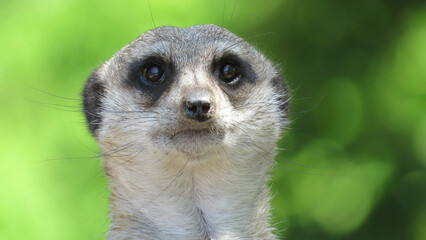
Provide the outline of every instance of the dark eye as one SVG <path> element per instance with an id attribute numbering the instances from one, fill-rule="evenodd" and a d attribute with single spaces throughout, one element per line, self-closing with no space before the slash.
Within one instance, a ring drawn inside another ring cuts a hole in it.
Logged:
<path id="1" fill-rule="evenodd" d="M 220 68 L 220 72 L 219 72 L 221 79 L 227 83 L 229 83 L 239 78 L 241 74 L 240 68 L 236 65 L 231 63 L 226 63 Z"/>
<path id="2" fill-rule="evenodd" d="M 143 68 L 140 74 L 141 81 L 145 82 L 146 83 L 153 83 L 155 84 L 160 83 L 166 78 L 166 74 L 162 67 L 160 65 L 156 64 L 150 64 Z"/>

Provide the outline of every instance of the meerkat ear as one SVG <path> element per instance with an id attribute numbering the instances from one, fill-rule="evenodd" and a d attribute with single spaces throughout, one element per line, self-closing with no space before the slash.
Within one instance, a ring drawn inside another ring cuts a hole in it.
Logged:
<path id="1" fill-rule="evenodd" d="M 83 96 L 83 107 L 88 127 L 92 134 L 96 136 L 97 135 L 97 131 L 100 127 L 102 122 L 101 109 L 102 111 L 102 99 L 104 95 L 105 87 L 101 82 L 96 69 L 88 79 L 86 83 L 82 94 Z"/>

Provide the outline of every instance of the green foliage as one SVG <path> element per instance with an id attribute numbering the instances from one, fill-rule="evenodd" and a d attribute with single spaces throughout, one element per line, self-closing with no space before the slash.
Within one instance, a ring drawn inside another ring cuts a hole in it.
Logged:
<path id="1" fill-rule="evenodd" d="M 4 90 L 0 96 L 1 117 L 0 123 L 0 239 L 103 239 L 108 225 L 108 191 L 96 145 L 86 129 L 80 106 L 80 93 L 86 78 L 94 68 L 143 32 L 155 26 L 171 25 L 183 27 L 198 24 L 213 23 L 227 28 L 251 42 L 282 67 L 282 71 L 292 92 L 291 117 L 293 122 L 280 143 L 281 148 L 271 187 L 274 194 L 274 221 L 284 239 L 376 239 L 426 239 L 426 5 L 424 1 L 363 0 L 343 1 L 276 0 L 267 2 L 250 0 L 209 1 L 151 1 L 151 12 L 147 1 L 87 1 L 19 0 L 15 1 L 0 1 L 0 88 Z"/>

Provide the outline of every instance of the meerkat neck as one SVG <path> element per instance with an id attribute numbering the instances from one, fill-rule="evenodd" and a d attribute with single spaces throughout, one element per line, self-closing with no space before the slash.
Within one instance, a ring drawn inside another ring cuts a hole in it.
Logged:
<path id="1" fill-rule="evenodd" d="M 271 155 L 270 163 L 266 164 L 255 155 L 242 158 L 232 158 L 232 153 L 218 154 L 210 159 L 192 159 L 179 154 L 166 154 L 162 156 L 156 156 L 147 154 L 143 157 L 137 157 L 130 159 L 107 159 L 105 168 L 110 180 L 111 196 L 111 214 L 112 224 L 108 239 L 151 239 L 274 239 L 269 222 L 269 189 L 267 183 L 273 160 Z"/>

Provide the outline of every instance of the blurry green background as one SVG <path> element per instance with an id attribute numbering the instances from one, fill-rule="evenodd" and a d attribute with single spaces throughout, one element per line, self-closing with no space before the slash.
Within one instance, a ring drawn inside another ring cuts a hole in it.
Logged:
<path id="1" fill-rule="evenodd" d="M 291 109 L 292 124 L 280 144 L 282 150 L 277 158 L 278 163 L 272 183 L 274 221 L 283 239 L 298 240 L 314 239 L 379 240 L 401 239 L 426 240 L 426 1 L 371 0 L 335 1 L 297 0 L 269 1 L 229 0 L 151 1 L 152 15 L 147 0 L 130 1 L 46 0 L 0 0 L 0 240 L 26 239 L 63 240 L 104 239 L 108 224 L 108 191 L 96 145 L 86 129 L 80 107 L 80 92 L 91 71 L 123 46 L 145 31 L 156 26 L 171 25 L 183 27 L 198 24 L 214 23 L 229 29 L 253 44 L 279 65 L 293 93 Z"/>

